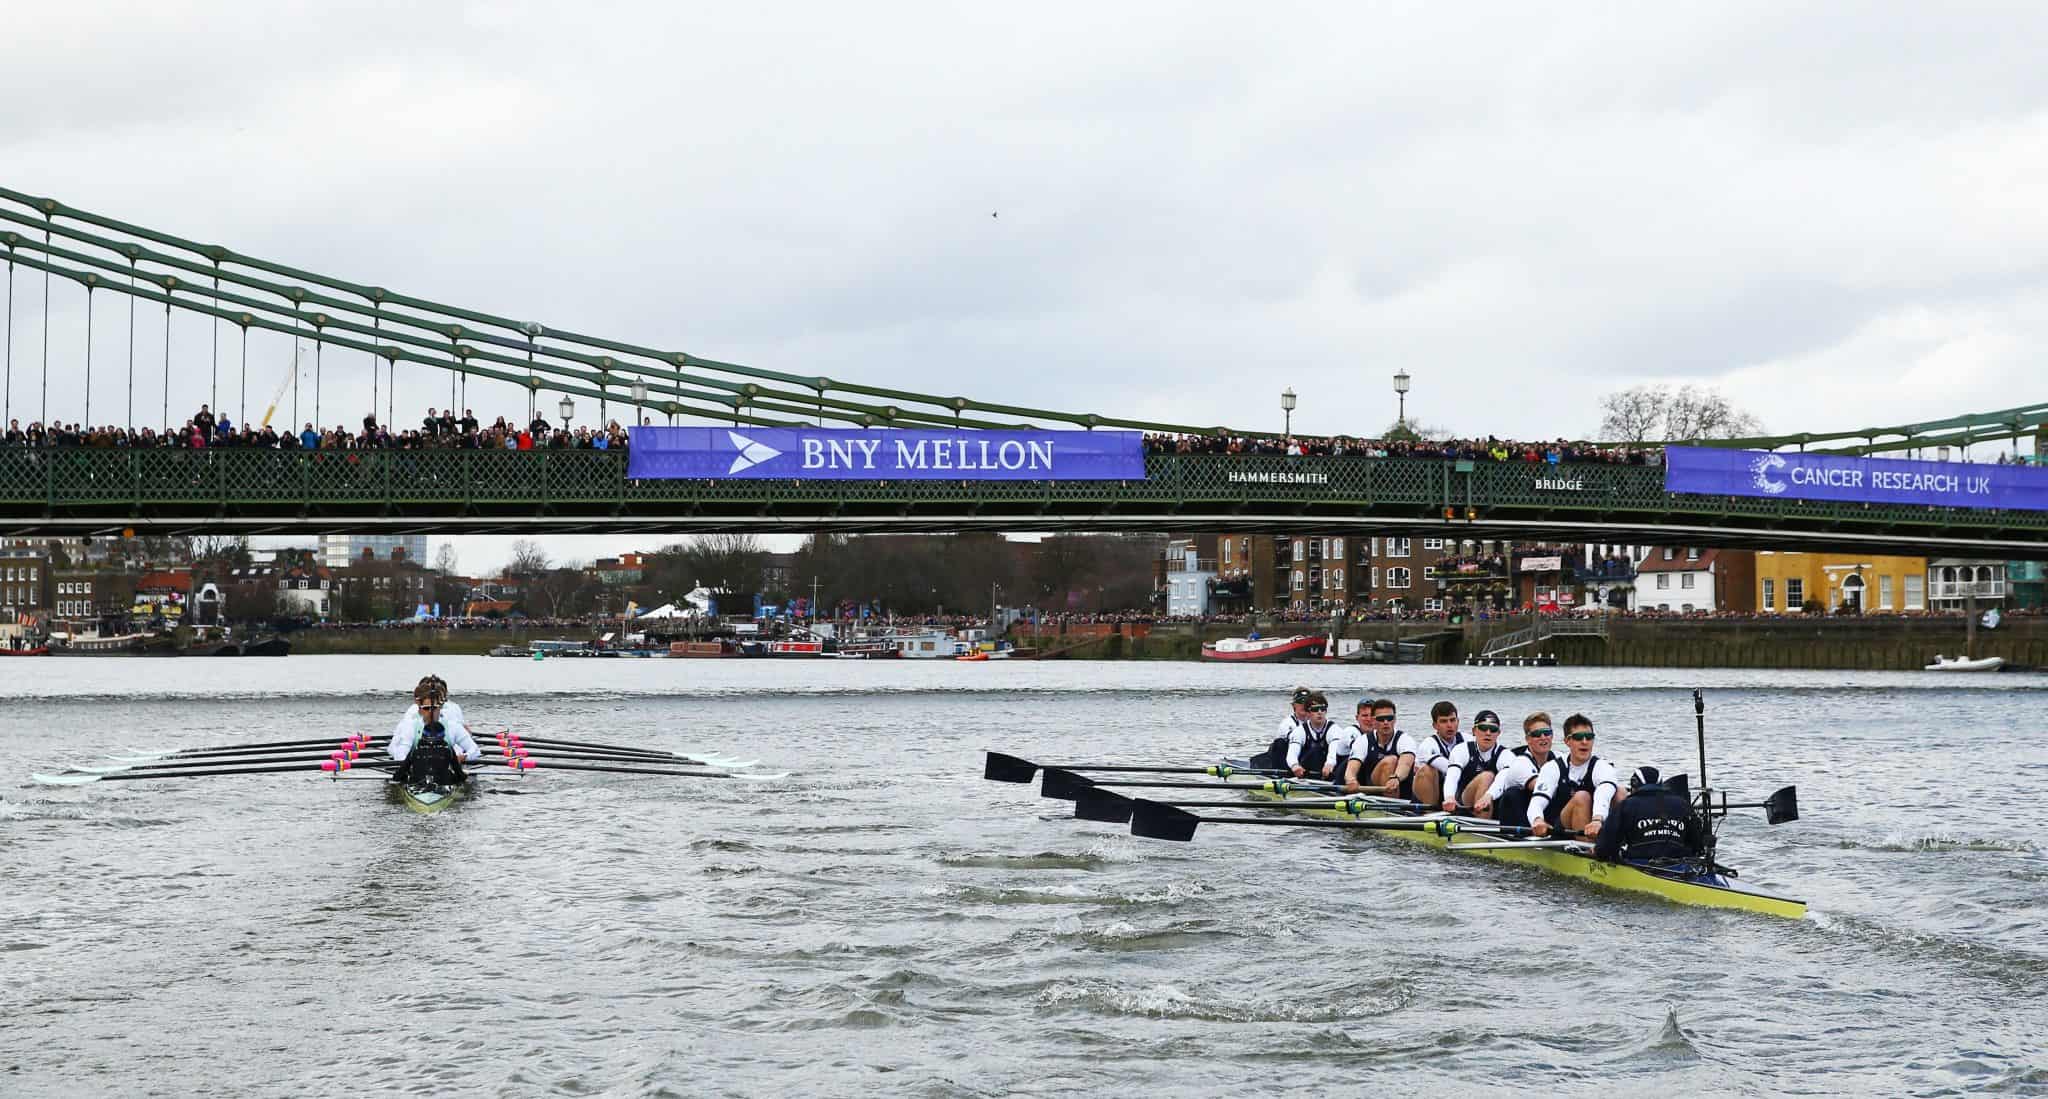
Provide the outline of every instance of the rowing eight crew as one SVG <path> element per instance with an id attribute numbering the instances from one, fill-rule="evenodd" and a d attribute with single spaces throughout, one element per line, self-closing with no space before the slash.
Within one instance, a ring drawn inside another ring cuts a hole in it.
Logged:
<path id="1" fill-rule="evenodd" d="M 1699 826 L 1683 794 L 1665 790 L 1654 767 L 1639 768 L 1625 790 L 1612 763 L 1595 754 L 1593 722 L 1584 714 L 1573 714 L 1564 721 L 1565 753 L 1554 753 L 1556 731 L 1550 713 L 1536 710 L 1523 720 L 1523 746 L 1510 749 L 1500 744 L 1499 715 L 1488 709 L 1476 713 L 1469 738 L 1459 732 L 1459 714 L 1452 702 L 1440 701 L 1431 706 L 1431 733 L 1418 739 L 1397 728 L 1398 706 L 1385 697 L 1360 699 L 1353 724 L 1331 727 L 1327 699 L 1322 693 L 1298 687 L 1291 701 L 1294 711 L 1283 726 L 1285 768 L 1297 778 L 1317 777 L 1339 785 L 1345 794 L 1369 792 L 1471 816 L 1525 825 L 1539 838 L 1560 830 L 1598 841 L 1602 857 L 1619 857 L 1624 846 L 1633 859 L 1677 859 L 1701 853 Z M 1632 793 L 1649 799 L 1624 812 Z M 1623 826 L 1610 834 L 1610 819 Z M 1273 754 L 1283 755 L 1277 738 Z"/>

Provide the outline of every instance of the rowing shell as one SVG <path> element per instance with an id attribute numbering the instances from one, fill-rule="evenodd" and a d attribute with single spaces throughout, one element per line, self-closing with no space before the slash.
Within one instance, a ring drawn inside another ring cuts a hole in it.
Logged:
<path id="1" fill-rule="evenodd" d="M 1804 918 L 1806 902 L 1744 887 L 1717 873 L 1691 875 L 1625 863 L 1609 863 L 1569 848 L 1534 846 L 1523 851 L 1478 832 L 1443 836 L 1427 831 L 1391 831 L 1386 834 L 1472 855 L 1528 865 L 1611 889 L 1653 895 L 1682 904 L 1739 910 L 1793 919 Z M 1294 809 L 1290 811 L 1334 819 L 1396 818 L 1407 814 L 1360 806 L 1356 812 L 1341 808 Z M 1285 796 L 1262 791 L 1246 791 L 1253 799 L 1278 803 L 1293 798 L 1329 797 L 1327 793 L 1293 789 Z M 1470 818 L 1449 818 L 1461 822 L 1492 826 L 1495 822 Z M 1478 843 L 1486 846 L 1465 851 Z"/>
<path id="2" fill-rule="evenodd" d="M 474 779 L 468 779 L 461 783 L 450 785 L 419 783 L 389 783 L 391 791 L 406 807 L 418 813 L 427 814 L 437 813 L 461 800 L 469 792 Z"/>

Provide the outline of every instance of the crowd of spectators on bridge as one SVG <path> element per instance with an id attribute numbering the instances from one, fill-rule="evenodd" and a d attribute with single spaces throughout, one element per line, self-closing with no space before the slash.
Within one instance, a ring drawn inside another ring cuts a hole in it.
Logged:
<path id="1" fill-rule="evenodd" d="M 236 426 L 226 414 L 216 415 L 205 404 L 181 426 L 161 433 L 152 427 L 85 426 L 76 424 L 9 421 L 0 445 L 35 447 L 143 448 L 165 447 L 187 449 L 229 448 L 298 450 L 537 449 L 625 449 L 628 430 L 614 419 L 604 427 L 579 426 L 569 430 L 538 417 L 524 425 L 502 416 L 485 426 L 466 408 L 458 417 L 452 409 L 429 408 L 417 427 L 380 424 L 374 413 L 364 416 L 358 431 L 341 424 L 323 428 L 307 421 L 299 432 L 280 431 L 266 423 L 252 429 Z"/>
<path id="2" fill-rule="evenodd" d="M 1523 442 L 1494 438 L 1455 440 L 1372 440 L 1344 436 L 1288 438 L 1158 434 L 1146 434 L 1144 441 L 1148 454 L 1175 454 L 1403 458 L 1513 462 L 1533 464 L 1590 463 L 1617 465 L 1662 465 L 1662 450 L 1654 447 L 1604 446 L 1561 439 L 1549 442 Z"/>

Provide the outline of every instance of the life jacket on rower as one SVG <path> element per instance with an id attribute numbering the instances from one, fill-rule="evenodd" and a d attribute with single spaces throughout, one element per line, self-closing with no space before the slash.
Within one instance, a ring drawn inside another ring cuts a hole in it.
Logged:
<path id="1" fill-rule="evenodd" d="M 425 725 L 412 749 L 394 772 L 394 781 L 415 785 L 436 786 L 454 786 L 465 782 L 467 777 L 458 754 L 450 743 L 442 722 L 434 721 Z"/>
<path id="2" fill-rule="evenodd" d="M 394 779 L 447 785 L 464 781 L 463 762 L 481 760 L 483 753 L 467 730 L 461 709 L 448 701 L 447 685 L 438 676 L 424 676 L 414 691 L 414 708 L 398 721 L 387 744 L 387 753 L 399 763 Z"/>

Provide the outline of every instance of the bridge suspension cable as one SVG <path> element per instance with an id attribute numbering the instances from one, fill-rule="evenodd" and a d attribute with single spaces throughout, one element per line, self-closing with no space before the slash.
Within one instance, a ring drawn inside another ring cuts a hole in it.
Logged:
<path id="1" fill-rule="evenodd" d="M 743 424 L 790 426 L 815 419 L 867 426 L 989 428 L 1057 426 L 1273 437 L 1276 433 L 1174 424 L 910 391 L 742 365 L 512 319 L 316 273 L 179 237 L 0 187 L 0 221 L 28 230 L 0 228 L 11 275 L 13 265 L 125 295 L 138 300 L 209 318 L 214 329 L 212 401 L 218 403 L 218 324 L 231 321 L 243 334 L 242 414 L 246 417 L 246 343 L 250 329 L 293 335 L 311 328 L 318 358 L 326 344 L 368 355 L 373 374 L 373 413 L 378 360 L 385 364 L 385 394 L 391 394 L 400 361 L 450 372 L 452 398 L 475 376 L 520 386 L 531 407 L 541 390 L 641 408 L 648 412 Z M 129 284 L 111 281 L 100 273 L 128 273 Z"/>

